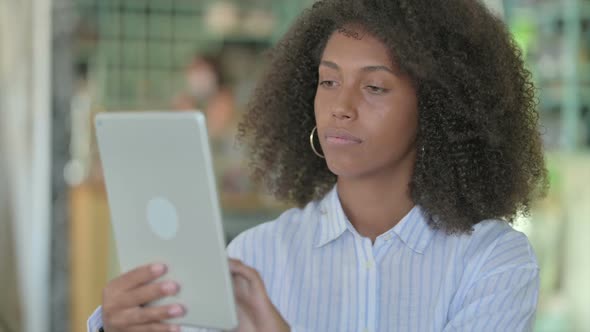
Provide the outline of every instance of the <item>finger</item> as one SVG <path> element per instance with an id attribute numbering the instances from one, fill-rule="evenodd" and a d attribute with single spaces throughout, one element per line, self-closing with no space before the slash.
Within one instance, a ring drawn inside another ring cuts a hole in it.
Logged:
<path id="1" fill-rule="evenodd" d="M 128 309 L 118 313 L 110 318 L 109 325 L 120 327 L 133 327 L 137 325 L 159 323 L 167 319 L 175 318 L 184 316 L 186 313 L 186 309 L 181 304 L 172 304 L 172 305 L 148 307 L 139 307 Z"/>
<path id="2" fill-rule="evenodd" d="M 256 292 L 265 291 L 264 284 L 258 272 L 254 269 L 242 263 L 240 260 L 230 259 L 229 265 L 231 273 L 239 276 L 247 280 L 250 287 Z"/>
<path id="3" fill-rule="evenodd" d="M 236 274 L 232 274 L 232 278 L 234 289 L 234 294 L 239 303 L 240 302 L 245 299 L 251 298 L 251 294 L 254 292 L 248 280 L 240 275 Z"/>
<path id="4" fill-rule="evenodd" d="M 165 281 L 156 283 L 144 285 L 129 291 L 111 307 L 116 308 L 129 308 L 143 305 L 167 296 L 171 296 L 177 294 L 180 290 L 180 286 L 178 283 L 171 281 Z"/>
<path id="5" fill-rule="evenodd" d="M 132 327 L 127 330 L 129 332 L 179 332 L 181 331 L 181 327 L 177 325 L 173 325 L 160 323 L 153 323 L 155 324 L 151 324 L 136 326 Z"/>
<path id="6" fill-rule="evenodd" d="M 157 263 L 156 264 L 152 264 L 141 266 L 123 274 L 120 276 L 112 280 L 109 284 L 110 289 L 116 291 L 122 291 L 132 289 L 152 281 L 166 273 L 167 269 L 166 264 Z"/>

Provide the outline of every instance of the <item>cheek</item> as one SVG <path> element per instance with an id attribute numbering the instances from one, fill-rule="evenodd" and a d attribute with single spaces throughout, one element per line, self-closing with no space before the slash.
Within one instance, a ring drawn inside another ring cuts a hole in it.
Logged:
<path id="1" fill-rule="evenodd" d="M 375 135 L 372 135 L 374 139 L 380 142 L 373 147 L 391 149 L 392 146 L 397 148 L 394 150 L 403 149 L 414 142 L 416 136 L 418 123 L 418 113 L 416 105 L 411 103 L 394 103 L 395 107 L 388 106 L 375 108 L 370 112 L 371 116 L 367 119 L 367 125 Z"/>
<path id="2" fill-rule="evenodd" d="M 330 121 L 330 114 L 331 116 L 330 107 L 330 100 L 327 96 L 325 92 L 321 92 L 317 91 L 314 101 L 314 111 L 316 122 L 321 128 L 323 126 L 321 125 L 327 121 Z"/>

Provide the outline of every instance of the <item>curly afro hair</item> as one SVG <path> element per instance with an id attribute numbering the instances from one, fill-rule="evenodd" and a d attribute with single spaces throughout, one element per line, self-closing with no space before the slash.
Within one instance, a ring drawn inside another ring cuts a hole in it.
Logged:
<path id="1" fill-rule="evenodd" d="M 511 223 L 520 214 L 528 214 L 532 200 L 546 193 L 547 178 L 541 139 L 538 130 L 535 90 L 519 49 L 502 21 L 490 13 L 484 5 L 474 0 L 323 0 L 304 11 L 281 41 L 269 52 L 270 64 L 254 93 L 239 127 L 238 140 L 249 145 L 253 178 L 265 184 L 278 199 L 303 205 L 324 195 L 336 184 L 336 176 L 328 169 L 325 160 L 318 158 L 311 150 L 308 137 L 315 125 L 314 100 L 318 82 L 318 66 L 324 48 L 332 32 L 351 24 L 360 25 L 387 47 L 394 62 L 413 79 L 417 89 L 419 125 L 417 136 L 418 151 L 410 188 L 413 201 L 421 206 L 431 217 L 431 226 L 452 233 L 469 233 L 474 225 L 485 219 L 501 219 Z"/>

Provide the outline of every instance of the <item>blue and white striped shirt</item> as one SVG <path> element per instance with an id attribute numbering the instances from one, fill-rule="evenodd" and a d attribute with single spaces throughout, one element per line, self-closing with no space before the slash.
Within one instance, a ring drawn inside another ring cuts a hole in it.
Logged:
<path id="1" fill-rule="evenodd" d="M 368 332 L 381 331 L 480 331 L 532 331 L 538 295 L 539 269 L 531 247 L 525 235 L 514 230 L 503 221 L 487 220 L 477 224 L 471 234 L 450 235 L 430 227 L 420 206 L 416 206 L 392 229 L 378 237 L 374 243 L 360 235 L 346 218 L 335 188 L 320 201 L 312 202 L 304 208 L 287 210 L 277 220 L 260 225 L 241 234 L 227 247 L 229 256 L 239 259 L 258 270 L 266 286 L 270 299 L 296 332 L 344 331 Z"/>

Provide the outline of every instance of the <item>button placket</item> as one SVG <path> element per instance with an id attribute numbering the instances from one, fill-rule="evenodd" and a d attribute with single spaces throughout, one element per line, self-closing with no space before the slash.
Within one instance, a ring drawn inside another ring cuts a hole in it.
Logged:
<path id="1" fill-rule="evenodd" d="M 364 332 L 369 332 L 375 329 L 376 312 L 378 309 L 376 289 L 377 277 L 377 263 L 373 245 L 369 238 L 364 242 L 366 255 L 365 267 L 366 271 L 366 291 L 367 293 L 365 298 L 367 310 L 366 315 L 366 320 L 362 326 Z"/>
<path id="2" fill-rule="evenodd" d="M 370 258 L 366 261 L 365 266 L 367 270 L 371 270 L 374 266 L 374 262 L 372 258 Z"/>

